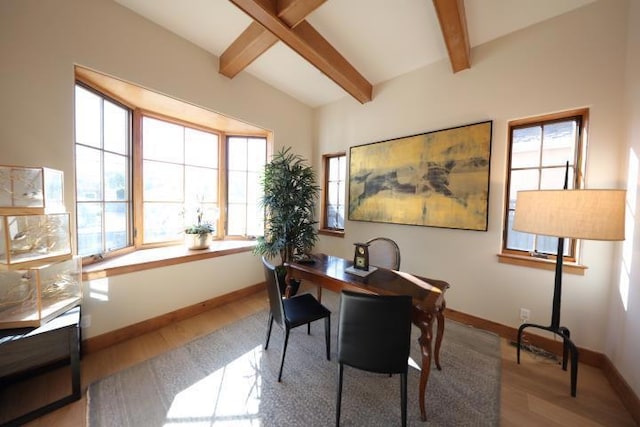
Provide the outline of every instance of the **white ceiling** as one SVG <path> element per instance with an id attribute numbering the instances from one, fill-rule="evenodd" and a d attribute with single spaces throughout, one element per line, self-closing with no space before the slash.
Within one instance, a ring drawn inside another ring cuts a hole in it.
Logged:
<path id="1" fill-rule="evenodd" d="M 307 21 L 321 34 L 373 85 L 391 79 L 447 57 L 447 53 L 432 1 L 424 0 L 328 0 L 308 16 Z M 113 0 L 219 57 L 222 53 L 251 22 L 251 18 L 227 0 Z M 473 47 L 588 4 L 595 0 L 464 0 L 470 44 Z M 247 72 L 312 107 L 320 106 L 349 95 L 282 42 L 278 42 L 242 72 Z M 461 72 L 473 72 L 473 52 L 471 58 L 471 69 Z"/>

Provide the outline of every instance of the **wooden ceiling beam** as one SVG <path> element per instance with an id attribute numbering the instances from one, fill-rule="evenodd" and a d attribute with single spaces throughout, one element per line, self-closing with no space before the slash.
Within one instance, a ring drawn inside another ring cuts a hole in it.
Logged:
<path id="1" fill-rule="evenodd" d="M 301 21 L 295 28 L 291 28 L 280 19 L 266 0 L 230 0 L 234 4 L 263 26 L 320 71 L 332 80 L 361 103 L 369 102 L 372 98 L 372 85 L 325 39 L 306 21 Z"/>
<path id="2" fill-rule="evenodd" d="M 287 24 L 291 28 L 293 28 L 301 22 L 312 12 L 328 0 L 277 0 L 277 16 Z"/>
<path id="3" fill-rule="evenodd" d="M 241 34 L 221 55 L 219 63 L 219 72 L 227 77 L 232 78 L 248 66 L 263 53 L 276 43 L 279 39 L 261 25 L 254 21 Z M 294 27 L 302 21 L 314 10 L 327 0 L 279 0 L 275 1 L 261 2 L 262 7 L 269 9 L 274 13 L 290 27 Z"/>
<path id="4" fill-rule="evenodd" d="M 257 58 L 277 42 L 278 38 L 267 30 L 261 25 L 254 21 L 244 30 L 241 34 L 222 54 L 219 61 L 219 73 L 227 77 L 232 78 L 247 67 Z"/>
<path id="5" fill-rule="evenodd" d="M 464 0 L 433 0 L 434 5 L 448 52 L 453 71 L 455 73 L 462 70 L 470 68 L 470 46 L 464 6 Z"/>

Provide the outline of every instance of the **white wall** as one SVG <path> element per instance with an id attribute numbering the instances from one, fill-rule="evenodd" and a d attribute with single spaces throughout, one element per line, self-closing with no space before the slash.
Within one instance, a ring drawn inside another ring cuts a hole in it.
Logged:
<path id="1" fill-rule="evenodd" d="M 244 72 L 232 80 L 218 74 L 218 59 L 197 47 L 109 0 L 2 0 L 0 7 L 0 164 L 45 166 L 64 170 L 66 207 L 70 212 L 74 212 L 73 104 L 74 64 L 78 64 L 274 131 L 276 147 L 291 146 L 303 156 L 311 156 L 312 110 Z M 246 253 L 120 276 L 110 279 L 108 300 L 92 299 L 89 284 L 85 284 L 84 314 L 92 314 L 92 326 L 84 331 L 84 336 L 89 337 L 261 282 L 263 275 L 257 256 Z"/>
<path id="2" fill-rule="evenodd" d="M 607 330 L 606 353 L 616 367 L 636 393 L 640 395 L 640 370 L 636 367 L 640 356 L 640 278 L 640 218 L 638 206 L 638 180 L 637 169 L 640 156 L 640 2 L 632 1 L 629 10 L 625 90 L 627 111 L 626 142 L 627 168 L 630 172 L 628 181 L 627 228 L 627 239 L 624 244 L 624 250 L 618 251 L 620 257 L 616 259 L 616 268 L 611 288 L 611 300 L 608 308 L 610 316 Z"/>
<path id="3" fill-rule="evenodd" d="M 596 3 L 473 49 L 471 69 L 453 75 L 448 62 L 437 63 L 374 87 L 374 101 L 361 106 L 348 98 L 316 110 L 317 146 L 315 156 L 318 165 L 322 153 L 346 150 L 351 146 L 492 119 L 493 125 L 488 232 L 481 232 L 347 221 L 344 239 L 322 236 L 319 250 L 351 257 L 352 243 L 376 236 L 387 236 L 397 241 L 402 251 L 402 269 L 425 276 L 447 280 L 453 285 L 447 294 L 448 307 L 513 327 L 519 326 L 519 307 L 531 309 L 531 322 L 549 324 L 553 289 L 553 272 L 497 263 L 501 240 L 507 152 L 507 124 L 509 120 L 582 107 L 590 108 L 589 141 L 587 163 L 587 186 L 591 188 L 624 188 L 622 165 L 624 66 L 626 47 L 627 2 L 605 2 Z M 570 328 L 577 345 L 597 351 L 604 351 L 612 272 L 612 255 L 617 243 L 584 242 L 582 260 L 589 268 L 584 276 L 565 274 L 561 322 Z"/>

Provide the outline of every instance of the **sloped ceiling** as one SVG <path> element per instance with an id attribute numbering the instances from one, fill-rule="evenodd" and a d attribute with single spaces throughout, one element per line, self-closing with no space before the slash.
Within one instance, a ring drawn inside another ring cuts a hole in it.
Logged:
<path id="1" fill-rule="evenodd" d="M 305 18 L 369 83 L 375 85 L 435 62 L 448 58 L 447 49 L 432 0 L 327 0 Z M 113 0 L 120 4 L 219 57 L 252 22 L 252 18 L 228 0 Z M 471 48 L 583 6 L 595 0 L 464 0 L 464 9 Z M 311 107 L 317 107 L 350 95 L 284 43 L 277 42 L 242 71 L 249 73 Z M 473 72 L 473 53 L 471 53 L 471 68 L 460 72 Z"/>

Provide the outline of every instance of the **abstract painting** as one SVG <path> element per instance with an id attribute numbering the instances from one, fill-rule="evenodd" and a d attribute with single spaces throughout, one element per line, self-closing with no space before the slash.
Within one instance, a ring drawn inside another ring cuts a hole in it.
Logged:
<path id="1" fill-rule="evenodd" d="M 349 220 L 391 223 L 483 231 L 487 230 L 489 179 L 492 127 L 492 120 L 479 123 L 362 145 L 350 147 L 349 194 Z"/>

